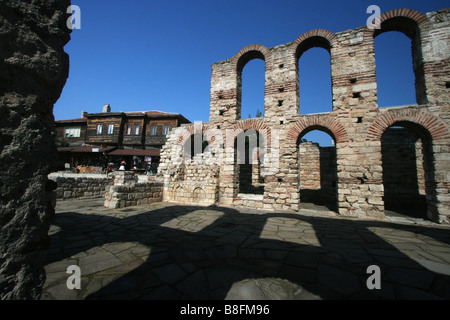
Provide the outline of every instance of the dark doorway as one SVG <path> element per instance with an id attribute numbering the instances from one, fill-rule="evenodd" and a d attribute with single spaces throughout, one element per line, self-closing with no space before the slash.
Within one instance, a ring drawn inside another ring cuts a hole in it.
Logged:
<path id="1" fill-rule="evenodd" d="M 426 147 L 421 138 L 414 130 L 401 126 L 391 126 L 383 134 L 381 138 L 384 194 L 384 199 L 386 214 L 393 216 L 404 216 L 418 218 L 427 218 L 427 201 L 426 197 L 427 191 L 425 157 L 424 158 Z"/>
<path id="2" fill-rule="evenodd" d="M 337 173 L 336 150 L 332 137 L 323 131 L 313 130 L 299 139 L 298 144 L 299 183 L 300 203 L 300 208 L 305 209 L 311 208 L 328 210 L 337 211 Z"/>
<path id="3" fill-rule="evenodd" d="M 235 142 L 235 146 L 236 176 L 237 177 L 238 193 L 251 194 L 264 194 L 264 178 L 262 175 L 263 155 L 264 143 L 262 136 L 255 130 L 250 129 L 243 132 L 238 135 Z"/>

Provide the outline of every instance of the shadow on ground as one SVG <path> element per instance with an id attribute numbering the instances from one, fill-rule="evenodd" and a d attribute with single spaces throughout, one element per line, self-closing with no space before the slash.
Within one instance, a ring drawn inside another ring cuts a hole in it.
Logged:
<path id="1" fill-rule="evenodd" d="M 450 273 L 432 272 L 403 251 L 414 253 L 414 246 L 426 251 L 421 243 L 408 242 L 408 234 L 414 234 L 449 245 L 450 241 L 450 231 L 444 228 L 396 224 L 387 222 L 317 217 L 286 213 L 243 213 L 231 208 L 186 206 L 174 205 L 122 218 L 73 212 L 57 213 L 54 224 L 59 225 L 60 231 L 52 236 L 52 249 L 48 259 L 48 263 L 67 259 L 87 250 L 110 243 L 137 242 L 151 249 L 145 262 L 95 291 L 84 295 L 84 299 L 239 299 L 244 298 L 273 299 L 450 299 Z M 207 210 L 216 216 L 204 227 L 199 219 L 197 231 L 171 227 L 169 223 L 198 210 Z M 368 290 L 366 283 L 369 276 L 366 269 L 371 265 L 378 265 L 381 271 L 381 290 Z M 305 232 L 305 242 L 301 238 L 297 241 L 279 240 L 285 231 L 287 237 L 296 230 Z M 62 238 L 77 239 L 75 247 L 65 246 L 63 251 L 58 249 Z M 393 243 L 380 236 L 394 230 Z M 290 221 L 292 227 L 276 225 L 276 221 Z M 444 245 L 444 254 L 450 255 L 450 250 Z"/>

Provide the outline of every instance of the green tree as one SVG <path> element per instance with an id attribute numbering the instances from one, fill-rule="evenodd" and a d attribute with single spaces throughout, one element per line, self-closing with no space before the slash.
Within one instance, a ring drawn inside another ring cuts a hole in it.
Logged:
<path id="1" fill-rule="evenodd" d="M 255 115 L 255 118 L 259 118 L 263 116 L 263 113 L 258 109 L 260 108 L 258 108 Z M 251 114 L 249 112 L 248 117 L 248 118 L 252 118 Z"/>

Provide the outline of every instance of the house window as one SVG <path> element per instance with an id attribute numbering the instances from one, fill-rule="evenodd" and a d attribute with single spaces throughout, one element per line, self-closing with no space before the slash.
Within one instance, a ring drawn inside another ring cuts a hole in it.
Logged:
<path id="1" fill-rule="evenodd" d="M 114 126 L 115 125 L 112 124 L 108 125 L 108 133 L 109 135 L 113 134 L 114 130 Z"/>
<path id="2" fill-rule="evenodd" d="M 98 135 L 102 134 L 102 125 L 98 124 L 100 125 L 97 125 L 97 134 L 100 134 Z"/>
<path id="3" fill-rule="evenodd" d="M 127 135 L 131 135 L 131 125 L 128 125 L 127 128 L 126 133 Z"/>
<path id="4" fill-rule="evenodd" d="M 157 131 L 157 126 L 152 126 L 151 129 L 151 135 L 156 135 Z"/>
<path id="5" fill-rule="evenodd" d="M 164 125 L 164 135 L 167 135 L 169 133 L 170 127 L 169 125 Z"/>
<path id="6" fill-rule="evenodd" d="M 72 127 L 68 128 L 65 128 L 65 132 L 64 136 L 68 138 L 79 137 L 81 136 L 81 127 Z"/>
<path id="7" fill-rule="evenodd" d="M 134 128 L 134 135 L 138 135 L 139 133 L 139 125 L 135 125 Z"/>

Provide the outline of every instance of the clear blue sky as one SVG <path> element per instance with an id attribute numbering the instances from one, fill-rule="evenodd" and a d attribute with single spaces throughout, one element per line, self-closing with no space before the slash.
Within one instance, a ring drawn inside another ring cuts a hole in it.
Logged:
<path id="1" fill-rule="evenodd" d="M 99 112 L 104 104 L 110 104 L 113 111 L 132 111 L 155 110 L 181 113 L 191 121 L 209 121 L 209 116 L 211 64 L 230 58 L 247 45 L 257 43 L 269 48 L 293 41 L 303 33 L 318 28 L 339 32 L 365 25 L 368 17 L 366 10 L 369 5 L 377 4 L 383 12 L 398 8 L 410 8 L 424 13 L 448 7 L 448 1 L 429 0 L 387 1 L 364 0 L 340 1 L 260 0 L 228 0 L 224 1 L 206 0 L 179 1 L 157 0 L 72 0 L 72 4 L 81 7 L 81 30 L 73 30 L 70 41 L 65 48 L 70 57 L 70 74 L 60 98 L 54 106 L 55 120 L 78 118 L 82 111 Z M 400 33 L 390 32 L 375 38 L 379 106 L 399 105 L 415 103 L 414 78 L 412 70 L 410 40 Z M 322 48 L 313 48 L 305 53 L 299 61 L 301 114 L 331 111 L 331 96 L 329 54 Z M 243 69 L 242 117 L 254 116 L 257 109 L 263 111 L 264 95 L 264 61 L 252 60 Z M 330 143 L 319 137 L 317 141 L 326 144 Z"/>

